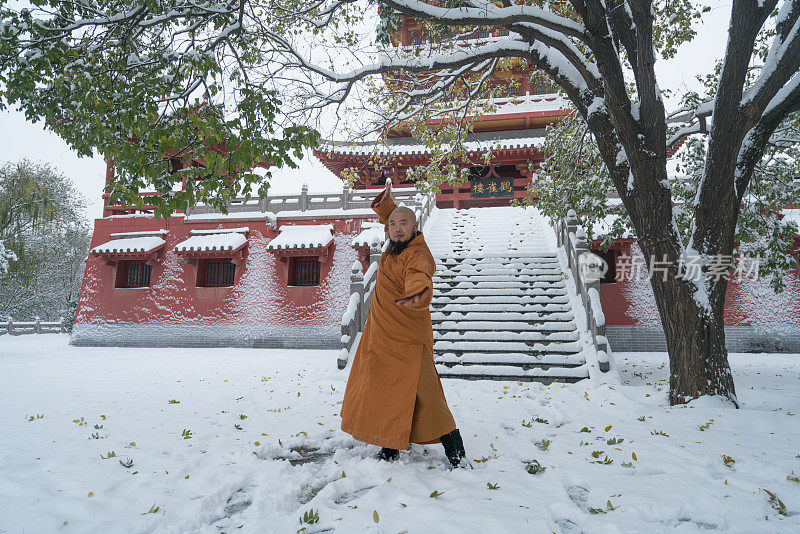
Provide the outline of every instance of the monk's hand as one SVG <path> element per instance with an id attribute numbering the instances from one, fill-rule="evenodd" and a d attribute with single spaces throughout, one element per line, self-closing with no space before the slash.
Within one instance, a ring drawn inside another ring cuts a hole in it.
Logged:
<path id="1" fill-rule="evenodd" d="M 402 306 L 409 307 L 417 303 L 420 299 L 422 293 L 420 293 L 410 297 L 396 300 L 395 303 Z"/>
<path id="2" fill-rule="evenodd" d="M 377 205 L 378 205 L 382 204 L 391 193 L 391 180 L 387 178 L 386 183 L 385 189 L 382 191 L 378 198 L 379 198 Z"/>

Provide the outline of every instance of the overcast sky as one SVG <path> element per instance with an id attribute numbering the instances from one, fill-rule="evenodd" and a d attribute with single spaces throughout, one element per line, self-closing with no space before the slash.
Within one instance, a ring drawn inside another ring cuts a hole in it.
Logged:
<path id="1" fill-rule="evenodd" d="M 102 215 L 102 203 L 101 196 L 105 178 L 105 163 L 102 157 L 78 158 L 57 135 L 42 129 L 42 123 L 32 124 L 26 121 L 23 114 L 15 111 L 0 112 L 0 162 L 17 161 L 24 158 L 48 163 L 72 179 L 81 193 L 87 198 L 88 204 L 86 216 L 91 220 Z M 696 40 L 682 47 L 677 57 L 668 62 L 658 61 L 656 67 L 660 88 L 678 91 L 698 88 L 694 75 L 709 72 L 717 59 L 721 58 L 726 43 L 730 6 L 728 2 L 715 3 L 711 12 L 705 15 Z M 310 192 L 337 191 L 341 189 L 341 181 L 318 162 L 309 151 L 297 170 L 275 170 L 270 190 L 275 193 L 298 193 L 303 183 L 308 183 Z"/>

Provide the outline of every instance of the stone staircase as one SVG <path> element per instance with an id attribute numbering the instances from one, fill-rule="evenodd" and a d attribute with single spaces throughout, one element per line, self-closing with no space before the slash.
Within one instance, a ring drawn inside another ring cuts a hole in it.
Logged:
<path id="1" fill-rule="evenodd" d="M 426 239 L 437 262 L 431 311 L 434 333 L 434 358 L 441 378 L 486 379 L 551 382 L 574 382 L 589 377 L 587 358 L 594 350 L 589 333 L 579 328 L 573 306 L 580 306 L 580 300 L 570 293 L 568 277 L 559 260 L 553 231 L 548 223 L 535 209 L 508 208 L 474 208 L 467 210 L 435 210 L 425 227 Z"/>

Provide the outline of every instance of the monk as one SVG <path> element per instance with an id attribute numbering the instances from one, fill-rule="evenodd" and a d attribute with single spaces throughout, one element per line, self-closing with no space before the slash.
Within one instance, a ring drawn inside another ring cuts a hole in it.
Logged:
<path id="1" fill-rule="evenodd" d="M 429 307 L 432 297 L 432 279 L 436 263 L 418 227 L 414 211 L 404 207 L 397 207 L 390 196 L 391 182 L 387 179 L 387 187 L 373 200 L 372 207 L 385 227 L 390 240 L 380 259 L 378 275 L 367 320 L 353 362 L 347 384 L 341 413 L 343 430 L 358 440 L 382 447 L 378 459 L 393 460 L 412 443 L 425 444 L 442 443 L 447 457 L 454 468 L 468 466 L 461 436 L 447 404 L 433 358 L 433 333 Z"/>

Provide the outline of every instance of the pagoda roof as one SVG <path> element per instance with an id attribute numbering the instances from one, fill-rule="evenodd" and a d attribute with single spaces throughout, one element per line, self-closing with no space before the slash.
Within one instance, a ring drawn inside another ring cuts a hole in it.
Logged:
<path id="1" fill-rule="evenodd" d="M 413 137 L 398 137 L 371 141 L 358 141 L 354 142 L 334 141 L 324 141 L 316 151 L 321 154 L 330 153 L 345 155 L 372 156 L 431 154 L 433 150 L 425 145 L 421 140 Z M 545 138 L 545 129 L 540 127 L 535 129 L 513 130 L 494 132 L 480 132 L 468 134 L 464 145 L 468 152 L 484 152 L 490 149 L 513 149 L 536 148 L 543 146 Z"/>

